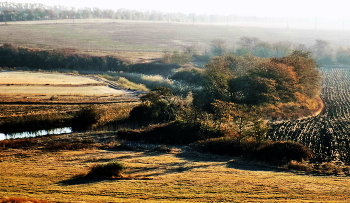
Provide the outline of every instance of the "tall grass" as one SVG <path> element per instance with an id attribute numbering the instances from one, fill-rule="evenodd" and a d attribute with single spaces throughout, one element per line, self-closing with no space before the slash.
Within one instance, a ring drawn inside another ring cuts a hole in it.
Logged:
<path id="1" fill-rule="evenodd" d="M 123 79 L 121 80 L 119 78 L 124 78 L 133 83 L 140 85 L 144 85 L 146 88 L 151 89 L 155 88 L 160 86 L 170 88 L 174 88 L 174 83 L 172 80 L 162 77 L 164 76 L 158 75 L 147 75 L 139 73 L 135 73 L 117 72 L 108 72 L 108 76 L 112 76 L 112 78 L 110 77 L 107 79 L 111 79 L 115 81 L 119 84 L 119 82 L 122 82 L 120 85 L 124 84 L 123 83 Z M 141 89 L 139 90 L 143 90 L 145 89 Z M 127 84 L 126 81 L 125 84 Z"/>
<path id="2" fill-rule="evenodd" d="M 121 104 L 98 105 L 84 106 L 77 112 L 72 120 L 73 127 L 77 130 L 96 129 L 114 122 L 122 121 L 129 117 L 129 113 L 138 103 L 119 103 Z"/>
<path id="3" fill-rule="evenodd" d="M 176 69 L 180 68 L 180 65 L 174 64 L 155 63 L 146 63 L 148 64 L 141 63 L 143 64 L 139 64 L 129 65 L 127 71 L 127 72 L 131 72 L 143 74 L 148 75 L 160 75 L 164 77 L 168 77 L 173 74 Z"/>
<path id="4" fill-rule="evenodd" d="M 128 78 L 122 77 L 120 77 L 116 80 L 117 84 L 118 84 L 123 87 L 128 89 L 135 90 L 145 91 L 149 91 L 149 89 L 143 84 L 132 82 L 127 79 Z"/>
<path id="5" fill-rule="evenodd" d="M 128 118 L 129 116 L 130 111 L 136 106 L 139 104 L 137 103 L 120 103 L 122 104 L 105 105 L 101 105 L 98 107 L 102 113 L 102 114 L 99 120 L 98 121 L 98 125 L 96 125 L 96 127 L 99 126 L 107 125 L 114 122 L 122 121 Z"/>
<path id="6" fill-rule="evenodd" d="M 13 133 L 21 131 L 33 131 L 45 129 L 50 129 L 60 127 L 64 127 L 69 123 L 72 116 L 68 114 L 52 113 L 48 114 L 33 115 L 21 116 L 15 116 L 4 118 L 0 121 L 0 126 L 1 132 L 9 134 L 9 133 Z"/>

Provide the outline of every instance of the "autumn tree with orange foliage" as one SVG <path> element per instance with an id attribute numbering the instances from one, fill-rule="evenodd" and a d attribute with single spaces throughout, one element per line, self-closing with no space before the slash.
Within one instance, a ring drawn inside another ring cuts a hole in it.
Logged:
<path id="1" fill-rule="evenodd" d="M 277 58 L 263 59 L 254 57 L 227 55 L 215 58 L 205 66 L 205 74 L 207 81 L 204 92 L 207 103 L 212 103 L 218 100 L 225 102 L 231 102 L 239 104 L 252 105 L 260 106 L 270 110 L 272 105 L 276 107 L 275 111 L 281 115 L 285 112 L 290 112 L 290 109 L 304 111 L 301 114 L 309 113 L 308 109 L 316 109 L 314 100 L 320 94 L 320 81 L 321 77 L 315 62 L 310 56 L 310 52 L 298 51 L 294 51 L 288 56 L 281 58 Z"/>

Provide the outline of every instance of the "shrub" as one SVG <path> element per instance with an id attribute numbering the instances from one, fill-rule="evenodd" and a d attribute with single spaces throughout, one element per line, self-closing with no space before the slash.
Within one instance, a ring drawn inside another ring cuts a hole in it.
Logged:
<path id="1" fill-rule="evenodd" d="M 105 178 L 119 178 L 123 177 L 122 173 L 126 168 L 123 163 L 117 162 L 110 162 L 106 164 L 101 164 L 93 166 L 90 170 L 86 177 Z"/>
<path id="2" fill-rule="evenodd" d="M 237 156 L 242 155 L 248 152 L 253 150 L 255 146 L 256 146 L 254 142 L 249 141 L 239 142 L 237 141 L 236 137 L 222 137 L 218 138 L 213 138 L 197 142 L 192 145 L 195 149 L 201 152 L 213 153 L 214 154 L 226 155 Z"/>
<path id="3" fill-rule="evenodd" d="M 101 113 L 97 107 L 98 106 L 87 106 L 89 107 L 84 107 L 79 111 L 76 114 L 72 120 L 72 124 L 74 129 L 80 130 L 85 129 L 92 126 L 92 125 L 97 123 L 101 116 Z"/>
<path id="4" fill-rule="evenodd" d="M 163 61 L 161 62 L 172 64 L 183 64 L 191 62 L 192 56 L 190 53 L 186 52 L 181 52 L 175 51 L 172 53 L 165 53 L 165 54 L 161 60 Z"/>
<path id="5" fill-rule="evenodd" d="M 211 138 L 215 138 L 223 136 L 222 132 L 210 129 L 205 126 L 201 123 L 197 122 L 188 122 L 181 120 L 177 120 L 168 123 L 162 124 L 153 125 L 143 129 L 134 130 L 130 130 L 124 129 L 117 132 L 118 139 L 123 139 L 133 141 L 145 141 L 150 143 L 165 144 L 188 144 L 196 142 L 200 140 Z"/>
<path id="6" fill-rule="evenodd" d="M 303 171 L 308 172 L 312 172 L 313 170 L 313 165 L 307 164 L 309 163 L 302 162 L 298 162 L 294 160 L 290 161 L 287 165 L 287 168 L 291 170 Z"/>
<path id="7" fill-rule="evenodd" d="M 131 110 L 129 119 L 140 124 L 158 123 L 162 123 L 171 121 L 175 119 L 176 117 L 175 113 L 175 109 L 171 98 L 173 98 L 172 91 L 171 89 L 163 87 L 156 87 L 149 93 L 141 97 L 142 103 L 136 107 Z"/>
<path id="8" fill-rule="evenodd" d="M 171 79 L 179 81 L 182 81 L 190 84 L 202 86 L 203 85 L 205 85 L 205 79 L 201 73 L 197 70 L 195 69 L 194 69 L 187 71 L 188 70 L 183 71 L 179 71 L 177 72 L 169 78 Z"/>
<path id="9" fill-rule="evenodd" d="M 326 162 L 315 166 L 315 169 L 317 173 L 329 175 L 340 175 L 344 174 L 343 169 L 343 167 L 331 162 Z"/>
<path id="10" fill-rule="evenodd" d="M 174 64 L 153 63 L 149 63 L 147 64 L 141 63 L 143 64 L 138 64 L 130 65 L 128 68 L 127 72 L 142 73 L 142 74 L 151 75 L 161 75 L 165 77 L 167 77 L 173 74 L 174 70 L 180 68 L 180 65 Z"/>
<path id="11" fill-rule="evenodd" d="M 279 141 L 281 142 L 271 142 L 264 145 L 260 147 L 253 151 L 253 152 L 250 156 L 250 158 L 257 160 L 269 162 L 269 163 L 279 165 L 283 165 L 293 160 L 301 162 L 304 161 L 310 160 L 315 157 L 314 156 L 313 152 L 307 147 L 299 143 L 291 142 L 285 142 Z"/>
<path id="12" fill-rule="evenodd" d="M 144 129 L 140 130 L 121 130 L 117 132 L 118 138 L 123 139 L 134 141 L 140 141 L 140 140 L 152 143 L 167 144 L 187 144 L 195 142 L 201 139 L 201 135 L 199 134 L 200 130 L 200 126 L 187 123 L 183 121 L 178 120 L 176 121 L 159 125 L 154 125 Z"/>
<path id="13" fill-rule="evenodd" d="M 19 149 L 27 149 L 32 147 L 38 144 L 39 142 L 39 140 L 35 138 L 24 138 L 20 139 L 14 139 L 4 140 L 0 141 L 0 149 L 6 149 L 10 148 Z"/>

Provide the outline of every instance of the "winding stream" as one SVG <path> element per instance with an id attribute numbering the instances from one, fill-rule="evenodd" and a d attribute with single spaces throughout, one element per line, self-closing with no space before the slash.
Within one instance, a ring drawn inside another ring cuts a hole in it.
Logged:
<path id="1" fill-rule="evenodd" d="M 25 138 L 41 136 L 50 135 L 56 135 L 68 133 L 72 133 L 73 131 L 71 127 L 65 127 L 63 128 L 58 128 L 47 130 L 40 130 L 32 132 L 23 132 L 7 134 L 0 133 L 0 140 L 10 139 L 21 138 Z"/>

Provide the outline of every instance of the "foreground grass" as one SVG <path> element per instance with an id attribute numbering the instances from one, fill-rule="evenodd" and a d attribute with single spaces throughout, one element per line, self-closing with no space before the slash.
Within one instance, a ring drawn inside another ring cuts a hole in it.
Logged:
<path id="1" fill-rule="evenodd" d="M 26 150 L 18 149 L 7 149 L 0 152 L 0 197 L 22 197 L 47 200 L 54 202 L 154 202 L 283 202 L 347 202 L 350 197 L 350 179 L 344 177 L 300 175 L 283 171 L 275 171 L 270 168 L 253 166 L 232 157 L 211 155 L 192 152 L 183 148 L 174 148 L 168 153 L 162 153 L 154 150 L 132 151 L 120 151 L 91 149 L 79 150 L 43 151 L 38 148 L 31 148 Z M 110 179 L 80 178 L 88 173 L 91 167 L 97 164 L 107 163 L 113 161 L 121 161 L 127 168 L 123 175 L 130 177 L 123 179 Z M 84 134 L 84 136 L 103 137 L 102 135 Z"/>

